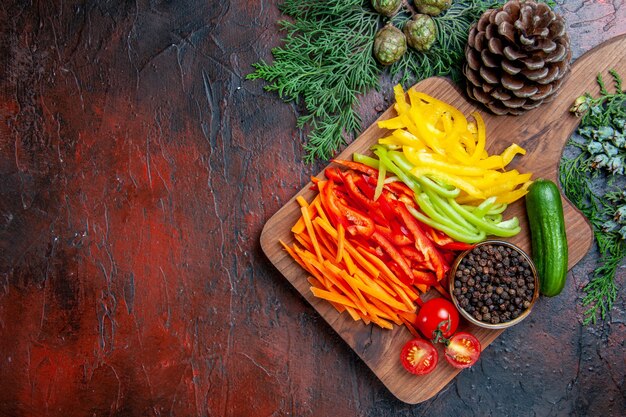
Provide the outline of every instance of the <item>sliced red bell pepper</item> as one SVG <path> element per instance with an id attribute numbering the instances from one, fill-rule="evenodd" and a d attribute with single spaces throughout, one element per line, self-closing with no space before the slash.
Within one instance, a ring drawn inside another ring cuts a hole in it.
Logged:
<path id="1" fill-rule="evenodd" d="M 356 234 L 361 234 L 365 236 L 370 236 L 374 231 L 374 221 L 365 214 L 352 208 L 345 205 L 339 202 L 339 206 L 344 214 L 344 218 L 351 224 L 345 229 L 353 235 Z"/>
<path id="2" fill-rule="evenodd" d="M 349 198 L 351 203 L 355 205 L 360 209 L 376 224 L 382 225 L 386 227 L 389 223 L 385 216 L 381 213 L 377 202 L 373 200 L 373 193 L 370 192 L 369 188 L 362 178 L 362 175 L 350 170 L 342 173 L 343 183 L 341 188 L 345 191 L 346 198 Z M 351 204 L 345 204 L 350 206 Z"/>
<path id="3" fill-rule="evenodd" d="M 440 253 L 441 253 L 446 265 L 451 265 L 454 261 L 455 259 L 458 255 L 458 251 L 454 251 L 442 249 L 441 248 Z"/>
<path id="4" fill-rule="evenodd" d="M 334 159 L 331 161 L 348 168 L 360 172 L 364 173 L 368 175 L 376 177 L 378 174 L 378 170 L 367 165 L 358 162 L 343 160 Z"/>
<path id="5" fill-rule="evenodd" d="M 388 225 L 397 233 L 405 235 L 410 237 L 410 232 L 405 226 L 402 218 L 397 211 L 392 206 L 389 199 L 394 197 L 389 192 L 383 192 L 377 201 L 378 201 L 380 210 L 387 220 Z"/>
<path id="6" fill-rule="evenodd" d="M 341 174 L 343 180 L 343 184 L 345 189 L 347 193 L 357 204 L 361 208 L 367 210 L 372 210 L 376 208 L 377 204 L 374 200 L 367 197 L 359 188 L 356 184 L 353 176 L 351 172 L 345 172 Z"/>
<path id="7" fill-rule="evenodd" d="M 387 183 L 385 186 L 388 190 L 392 192 L 398 196 L 403 195 L 408 196 L 412 199 L 414 194 L 413 190 L 412 190 L 407 186 L 403 183 L 399 181 L 395 181 L 393 182 Z"/>
<path id="8" fill-rule="evenodd" d="M 471 249 L 476 245 L 462 242 L 458 242 L 446 235 L 442 232 L 420 223 L 420 224 L 432 241 L 440 248 L 444 250 L 455 251 L 463 251 Z"/>
<path id="9" fill-rule="evenodd" d="M 365 175 L 361 175 L 355 181 L 356 185 L 363 194 L 373 201 L 374 197 L 375 189 L 375 182 L 374 185 L 369 183 L 369 176 Z"/>
<path id="10" fill-rule="evenodd" d="M 379 233 L 375 231 L 371 236 L 374 241 L 381 247 L 383 251 L 389 255 L 393 262 L 395 262 L 403 273 L 406 276 L 410 283 L 413 283 L 414 279 L 413 274 L 408 262 L 396 248 L 383 236 Z"/>
<path id="11" fill-rule="evenodd" d="M 411 287 L 414 283 L 414 279 L 408 276 L 404 270 L 395 262 L 391 260 L 387 260 L 385 263 L 397 278 L 404 284 Z"/>
<path id="12" fill-rule="evenodd" d="M 338 194 L 337 185 L 333 180 L 329 179 L 320 191 L 321 200 L 329 216 L 335 227 L 341 223 L 347 231 L 353 235 L 358 233 L 369 237 L 374 231 L 374 224 L 373 220 L 359 210 L 351 207 L 340 198 Z"/>
<path id="13" fill-rule="evenodd" d="M 407 245 L 399 248 L 399 249 L 403 255 L 415 264 L 421 265 L 425 262 L 425 258 L 424 254 L 416 249 L 414 245 Z M 413 241 L 409 239 L 410 242 L 413 243 Z"/>
<path id="14" fill-rule="evenodd" d="M 426 227 L 423 228 L 429 236 L 432 241 L 439 247 L 443 246 L 454 241 L 452 238 L 441 232 L 429 226 L 425 225 Z"/>
<path id="15" fill-rule="evenodd" d="M 343 179 L 341 171 L 337 168 L 333 167 L 329 167 L 324 170 L 324 173 L 327 179 L 334 181 L 336 183 L 342 183 Z"/>
<path id="16" fill-rule="evenodd" d="M 340 214 L 339 208 L 336 204 L 336 200 L 334 196 L 334 184 L 332 180 L 327 180 L 320 183 L 319 181 L 317 185 L 319 189 L 321 205 L 329 218 L 330 221 L 333 226 L 336 227 L 341 223 L 344 227 L 347 227 Z"/>
<path id="17" fill-rule="evenodd" d="M 430 286 L 435 286 L 438 282 L 434 273 L 428 271 L 416 270 L 412 270 L 413 274 L 415 278 L 414 284 L 422 284 Z"/>
<path id="18" fill-rule="evenodd" d="M 442 249 L 450 251 L 462 251 L 469 250 L 475 247 L 475 245 L 462 242 L 452 241 L 454 242 L 447 243 L 441 246 Z"/>
<path id="19" fill-rule="evenodd" d="M 445 262 L 441 254 L 434 245 L 432 241 L 428 238 L 421 229 L 417 221 L 402 203 L 397 203 L 393 205 L 403 220 L 406 226 L 415 240 L 415 245 L 417 249 L 422 251 L 431 270 L 433 270 L 438 280 L 444 279 L 446 271 Z"/>
<path id="20" fill-rule="evenodd" d="M 391 205 L 390 200 L 390 196 L 388 192 L 383 192 L 378 200 L 379 206 L 383 214 L 387 218 L 393 218 L 398 217 L 397 213 Z"/>
<path id="21" fill-rule="evenodd" d="M 398 196 L 397 201 L 403 202 L 402 203 L 406 206 L 410 206 L 414 209 L 420 211 L 422 211 L 421 210 L 415 199 L 411 196 L 408 196 L 403 194 Z"/>
<path id="22" fill-rule="evenodd" d="M 376 187 L 378 179 L 375 177 L 370 175 L 364 174 L 366 173 L 361 173 L 361 178 L 371 187 L 372 191 L 374 191 Z"/>
<path id="23" fill-rule="evenodd" d="M 396 232 L 389 228 L 376 224 L 375 226 L 375 230 L 384 236 L 388 240 L 392 243 L 397 246 L 403 247 L 412 244 L 413 242 L 407 235 L 400 233 Z"/>

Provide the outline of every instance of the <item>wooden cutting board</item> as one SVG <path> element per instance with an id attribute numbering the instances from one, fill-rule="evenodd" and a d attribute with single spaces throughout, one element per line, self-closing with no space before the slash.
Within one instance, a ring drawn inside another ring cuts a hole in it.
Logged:
<path id="1" fill-rule="evenodd" d="M 431 398 L 453 379 L 460 371 L 448 365 L 441 354 L 439 366 L 429 375 L 417 377 L 406 372 L 398 359 L 402 345 L 412 337 L 406 328 L 397 326 L 392 330 L 382 330 L 376 326 L 355 322 L 346 314 L 339 314 L 328 302 L 316 298 L 311 294 L 307 280 L 308 274 L 282 250 L 278 240 L 293 243 L 290 229 L 300 215 L 299 206 L 294 198 L 301 194 L 310 202 L 314 196 L 308 184 L 269 220 L 264 227 L 260 238 L 262 249 L 273 264 L 359 356 L 398 399 L 407 403 L 415 404 Z M 495 116 L 478 109 L 486 122 L 488 153 L 499 153 L 511 143 L 518 143 L 527 150 L 527 155 L 516 158 L 510 166 L 524 172 L 534 172 L 533 178 L 546 178 L 557 182 L 558 166 L 564 145 L 580 121 L 567 111 L 574 100 L 585 92 L 597 95 L 596 75 L 600 72 L 607 81 L 613 81 L 608 74 L 608 69 L 615 69 L 626 78 L 626 36 L 620 36 L 600 45 L 577 60 L 554 101 L 543 105 L 521 116 Z M 569 248 L 569 268 L 573 267 L 589 250 L 593 240 L 592 231 L 589 224 L 579 211 L 564 199 L 564 210 Z M 457 107 L 466 115 L 476 109 L 451 82 L 443 78 L 430 78 L 415 84 L 415 88 Z M 368 148 L 386 133 L 374 123 L 337 157 L 349 160 L 354 152 L 369 153 Z M 506 217 L 519 216 L 523 232 L 509 240 L 530 252 L 530 240 L 523 198 L 509 207 L 505 213 Z M 485 330 L 463 322 L 459 329 L 470 331 L 479 338 L 484 350 L 502 331 Z M 391 108 L 382 114 L 379 121 L 396 116 L 395 110 Z"/>

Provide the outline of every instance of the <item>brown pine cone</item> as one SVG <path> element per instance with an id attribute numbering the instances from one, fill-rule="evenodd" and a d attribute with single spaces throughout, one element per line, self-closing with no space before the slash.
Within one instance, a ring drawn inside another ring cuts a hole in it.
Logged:
<path id="1" fill-rule="evenodd" d="M 571 57 L 570 43 L 563 17 L 555 13 L 546 4 L 520 0 L 511 0 L 498 9 L 488 9 L 470 29 L 468 41 L 465 49 L 466 63 L 463 69 L 467 82 L 467 92 L 470 98 L 482 103 L 494 113 L 499 115 L 510 114 L 518 115 L 553 98 L 569 70 Z"/>

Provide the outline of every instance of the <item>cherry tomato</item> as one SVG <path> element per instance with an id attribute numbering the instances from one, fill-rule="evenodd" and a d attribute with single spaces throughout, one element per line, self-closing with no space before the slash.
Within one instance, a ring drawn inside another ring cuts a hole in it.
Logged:
<path id="1" fill-rule="evenodd" d="M 425 302 L 420 309 L 417 315 L 415 325 L 426 338 L 437 340 L 441 339 L 435 332 L 440 329 L 442 338 L 449 338 L 457 329 L 459 322 L 459 315 L 457 310 L 453 303 L 442 297 L 438 297 Z"/>
<path id="2" fill-rule="evenodd" d="M 481 351 L 481 347 L 480 343 L 476 337 L 469 333 L 463 332 L 458 332 L 450 338 L 449 342 L 444 350 L 444 355 L 447 361 L 453 366 L 457 368 L 467 368 L 475 364 L 479 358 Z"/>
<path id="3" fill-rule="evenodd" d="M 438 363 L 438 353 L 432 342 L 419 338 L 411 340 L 405 344 L 401 352 L 401 361 L 405 369 L 409 372 L 416 375 L 424 375 L 433 371 Z"/>

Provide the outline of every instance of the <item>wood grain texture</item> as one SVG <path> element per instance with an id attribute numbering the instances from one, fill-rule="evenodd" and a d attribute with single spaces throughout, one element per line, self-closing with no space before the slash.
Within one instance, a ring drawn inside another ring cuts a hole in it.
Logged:
<path id="1" fill-rule="evenodd" d="M 353 322 L 348 314 L 340 314 L 328 303 L 312 296 L 306 279 L 307 275 L 280 247 L 279 240 L 293 243 L 290 228 L 299 216 L 299 205 L 294 201 L 296 196 L 302 195 L 310 201 L 314 195 L 309 183 L 266 223 L 261 236 L 261 245 L 267 256 L 290 282 L 362 359 L 395 396 L 406 403 L 423 402 L 436 394 L 460 372 L 447 365 L 442 359 L 434 372 L 426 376 L 416 378 L 404 371 L 398 359 L 401 346 L 412 337 L 404 327 L 395 327 L 390 331 Z M 574 100 L 584 92 L 593 90 L 596 74 L 604 73 L 613 68 L 622 71 L 626 69 L 626 37 L 622 36 L 595 48 L 576 62 L 555 99 L 521 116 L 495 116 L 478 109 L 484 117 L 487 129 L 488 151 L 498 153 L 512 143 L 518 143 L 527 150 L 527 155 L 518 158 L 509 166 L 524 172 L 532 172 L 535 178 L 546 178 L 557 182 L 558 166 L 563 147 L 580 121 L 568 111 Z M 569 249 L 569 268 L 573 267 L 590 249 L 593 239 L 591 227 L 583 215 L 564 198 L 564 212 Z M 429 78 L 412 87 L 455 106 L 467 115 L 476 109 L 452 83 L 442 78 Z M 386 134 L 386 130 L 379 128 L 375 122 L 356 140 L 339 155 L 338 159 L 350 159 L 353 152 L 369 153 L 369 147 Z M 506 217 L 517 216 L 522 222 L 522 232 L 510 240 L 530 253 L 530 239 L 523 198 L 511 205 L 505 213 Z M 463 327 L 478 337 L 484 349 L 504 330 L 488 331 L 465 323 Z M 380 121 L 397 115 L 392 107 L 379 116 Z"/>

